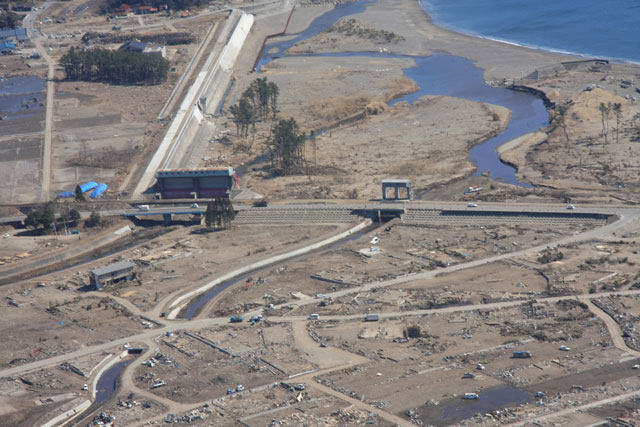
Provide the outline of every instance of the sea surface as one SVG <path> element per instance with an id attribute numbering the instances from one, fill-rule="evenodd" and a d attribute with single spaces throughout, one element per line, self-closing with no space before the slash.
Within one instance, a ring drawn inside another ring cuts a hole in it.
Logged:
<path id="1" fill-rule="evenodd" d="M 573 54 L 581 56 L 603 58 L 640 63 L 640 0 L 565 0 L 543 1 L 521 0 L 419 0 L 423 9 L 427 11 L 437 25 L 463 33 L 507 42 L 544 50 Z"/>

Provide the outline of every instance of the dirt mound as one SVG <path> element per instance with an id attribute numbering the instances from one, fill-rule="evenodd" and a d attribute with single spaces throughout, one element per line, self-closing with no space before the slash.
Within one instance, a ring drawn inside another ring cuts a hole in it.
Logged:
<path id="1" fill-rule="evenodd" d="M 599 122 L 602 120 L 602 115 L 599 109 L 601 103 L 606 104 L 604 105 L 620 103 L 624 112 L 624 107 L 628 105 L 629 101 L 621 97 L 612 94 L 600 88 L 597 88 L 590 91 L 584 91 L 578 94 L 573 100 L 573 104 L 570 109 L 570 116 L 574 121 Z"/>
<path id="2" fill-rule="evenodd" d="M 387 105 L 383 102 L 377 101 L 375 101 L 370 103 L 365 106 L 365 112 L 369 115 L 374 115 L 384 113 L 388 109 Z"/>

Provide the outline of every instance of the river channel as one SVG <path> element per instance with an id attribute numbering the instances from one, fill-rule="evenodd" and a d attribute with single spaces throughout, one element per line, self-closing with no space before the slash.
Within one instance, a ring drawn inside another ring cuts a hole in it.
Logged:
<path id="1" fill-rule="evenodd" d="M 117 388 L 117 379 L 120 374 L 131 361 L 132 360 L 125 360 L 115 364 L 102 375 L 97 382 L 96 391 L 96 398 L 94 404 L 98 404 L 109 400 L 115 392 Z"/>
<path id="2" fill-rule="evenodd" d="M 391 100 L 389 105 L 404 101 L 411 104 L 420 97 L 427 95 L 443 95 L 503 106 L 512 112 L 512 117 L 506 129 L 496 136 L 473 147 L 470 151 L 469 159 L 476 167 L 476 176 L 486 172 L 494 180 L 524 187 L 533 187 L 528 183 L 517 180 L 515 168 L 501 162 L 496 149 L 502 144 L 525 134 L 536 131 L 549 124 L 547 111 L 542 99 L 529 93 L 487 85 L 483 78 L 482 70 L 465 58 L 444 54 L 438 54 L 427 56 L 411 56 L 372 52 L 343 52 L 339 53 L 292 55 L 286 56 L 341 57 L 378 57 L 411 59 L 415 62 L 415 66 L 402 69 L 405 76 L 415 81 L 419 88 L 417 92 Z M 336 6 L 336 8 L 316 18 L 305 31 L 295 34 L 287 34 L 289 39 L 266 44 L 261 57 L 255 71 L 260 72 L 260 67 L 285 55 L 287 50 L 294 44 L 315 36 L 327 29 L 342 17 L 362 12 L 367 5 L 374 2 L 354 2 Z"/>

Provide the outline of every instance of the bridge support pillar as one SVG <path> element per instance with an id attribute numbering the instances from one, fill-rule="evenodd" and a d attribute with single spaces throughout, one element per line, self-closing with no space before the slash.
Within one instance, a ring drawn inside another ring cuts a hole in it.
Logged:
<path id="1" fill-rule="evenodd" d="M 171 224 L 172 220 L 172 214 L 163 214 L 164 221 L 164 225 L 167 226 L 169 226 Z"/>

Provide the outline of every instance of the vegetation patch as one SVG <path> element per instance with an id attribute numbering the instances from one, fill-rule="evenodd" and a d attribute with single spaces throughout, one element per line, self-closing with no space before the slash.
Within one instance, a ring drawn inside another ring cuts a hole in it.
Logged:
<path id="1" fill-rule="evenodd" d="M 367 28 L 363 24 L 352 18 L 353 19 L 340 20 L 326 31 L 330 33 L 334 32 L 350 36 L 358 37 L 364 39 L 370 40 L 376 43 L 397 43 L 406 39 L 405 38 L 392 32 Z"/>
<path id="2" fill-rule="evenodd" d="M 169 61 L 159 56 L 143 54 L 125 51 L 115 51 L 104 49 L 97 49 L 81 50 L 72 48 L 61 58 L 60 63 L 65 71 L 67 80 L 100 81 L 115 84 L 159 84 L 166 80 L 169 69 Z"/>
<path id="3" fill-rule="evenodd" d="M 129 33 L 111 32 L 107 33 L 87 32 L 82 36 L 82 41 L 87 44 L 101 44 L 124 43 L 133 39 L 148 43 L 153 43 L 165 45 L 174 45 L 189 44 L 197 41 L 197 37 L 193 34 L 186 32 L 165 33 L 147 34 Z"/>

